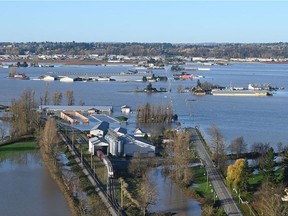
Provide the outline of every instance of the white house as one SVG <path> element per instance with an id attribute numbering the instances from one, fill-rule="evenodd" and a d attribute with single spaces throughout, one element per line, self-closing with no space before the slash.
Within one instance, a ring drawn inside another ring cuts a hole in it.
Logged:
<path id="1" fill-rule="evenodd" d="M 134 132 L 134 136 L 137 137 L 142 137 L 142 138 L 147 134 L 148 137 L 151 137 L 151 134 L 150 133 L 146 133 L 141 130 L 140 128 L 136 128 Z"/>
<path id="2" fill-rule="evenodd" d="M 127 105 L 123 105 L 122 107 L 121 105 L 121 112 L 125 114 L 129 114 L 131 112 L 131 108 L 128 106 Z"/>
<path id="3" fill-rule="evenodd" d="M 109 123 L 105 121 L 102 121 L 102 122 L 96 125 L 90 130 L 90 134 L 95 135 L 93 136 L 103 137 L 105 136 L 109 128 Z"/>

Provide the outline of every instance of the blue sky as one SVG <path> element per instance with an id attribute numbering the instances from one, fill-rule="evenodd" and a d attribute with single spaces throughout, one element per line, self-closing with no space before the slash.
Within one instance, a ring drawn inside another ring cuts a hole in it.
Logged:
<path id="1" fill-rule="evenodd" d="M 88 42 L 169 42 L 173 43 L 238 42 L 242 43 L 265 42 L 288 42 L 288 30 L 287 26 L 288 16 L 288 2 L 284 1 L 195 1 L 106 1 L 23 1 L 0 1 L 0 20 L 1 26 L 0 41 L 18 42 L 37 41 L 65 41 Z"/>

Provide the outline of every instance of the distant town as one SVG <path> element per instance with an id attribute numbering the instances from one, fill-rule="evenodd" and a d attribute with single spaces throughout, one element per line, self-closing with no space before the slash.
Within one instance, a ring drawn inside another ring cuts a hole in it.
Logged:
<path id="1" fill-rule="evenodd" d="M 0 62 L 15 62 L 19 61 L 24 66 L 23 62 L 29 63 L 35 66 L 50 66 L 44 63 L 49 62 L 71 64 L 100 64 L 104 63 L 111 64 L 115 63 L 132 64 L 145 65 L 156 69 L 162 67 L 164 63 L 174 64 L 189 61 L 212 62 L 220 64 L 224 64 L 229 61 L 244 62 L 259 62 L 284 63 L 288 62 L 288 43 L 242 44 L 223 43 L 191 44 L 152 43 L 102 43 L 98 42 L 92 43 L 68 42 L 34 42 L 20 43 L 0 42 Z"/>

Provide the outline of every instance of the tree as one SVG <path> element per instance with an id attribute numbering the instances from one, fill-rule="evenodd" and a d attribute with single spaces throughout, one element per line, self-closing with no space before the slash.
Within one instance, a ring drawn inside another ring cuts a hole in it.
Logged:
<path id="1" fill-rule="evenodd" d="M 32 90 L 28 88 L 24 90 L 20 98 L 16 100 L 14 99 L 12 100 L 10 110 L 11 115 L 10 122 L 10 130 L 11 136 L 17 137 L 33 133 L 35 131 L 35 127 L 38 122 L 39 116 L 36 111 L 35 94 L 34 90 Z"/>
<path id="2" fill-rule="evenodd" d="M 84 106 L 85 104 L 86 103 L 82 100 L 80 100 L 79 103 L 80 106 Z"/>
<path id="3" fill-rule="evenodd" d="M 157 192 L 156 191 L 155 184 L 150 180 L 148 176 L 144 175 L 142 179 L 142 181 L 140 191 L 140 198 L 141 196 L 140 204 L 142 208 L 144 216 L 146 215 L 147 211 L 149 206 L 155 204 Z"/>
<path id="4" fill-rule="evenodd" d="M 0 135 L 1 143 L 5 142 L 4 141 L 4 139 L 6 135 L 6 129 L 4 123 L 0 121 Z"/>
<path id="5" fill-rule="evenodd" d="M 67 101 L 67 105 L 70 106 L 74 105 L 74 94 L 72 90 L 67 90 L 66 93 Z"/>
<path id="6" fill-rule="evenodd" d="M 172 112 L 172 108 L 170 104 L 165 105 L 161 105 L 155 106 L 157 105 L 151 105 L 148 103 L 138 107 L 136 113 L 136 122 L 139 123 L 170 123 L 172 120 L 173 113 Z"/>
<path id="7" fill-rule="evenodd" d="M 45 90 L 44 99 L 44 105 L 49 105 L 50 101 L 50 97 L 49 84 L 50 83 L 46 82 Z"/>
<path id="8" fill-rule="evenodd" d="M 190 150 L 189 152 L 190 146 L 190 142 L 191 134 L 188 132 L 179 132 L 174 140 L 174 178 L 178 181 L 182 181 L 180 182 L 184 185 L 189 185 L 191 182 L 193 177 L 190 167 L 189 169 L 189 165 L 194 156 Z"/>
<path id="9" fill-rule="evenodd" d="M 179 83 L 177 86 L 177 92 L 180 93 L 182 92 L 182 87 Z"/>
<path id="10" fill-rule="evenodd" d="M 245 152 L 247 147 L 247 143 L 245 143 L 243 136 L 239 136 L 241 137 L 238 137 L 231 141 L 231 143 L 229 147 L 231 152 L 237 154 L 237 156 L 238 158 L 240 154 L 241 156 L 241 153 Z"/>
<path id="11" fill-rule="evenodd" d="M 212 150 L 214 157 L 215 162 L 217 167 L 219 167 L 221 161 L 222 163 L 225 155 L 224 150 L 225 152 L 224 137 L 220 131 L 220 129 L 214 124 L 213 123 L 209 129 L 208 127 L 208 133 L 210 136 L 212 140 L 211 145 Z"/>
<path id="12" fill-rule="evenodd" d="M 166 171 L 179 183 L 185 186 L 189 185 L 191 182 L 193 178 L 193 173 L 192 173 L 190 168 L 189 167 L 190 161 L 196 157 L 196 155 L 190 150 L 191 148 L 190 140 L 191 134 L 188 132 L 180 132 L 176 133 L 172 131 L 171 132 L 167 132 L 165 133 L 168 138 L 172 141 L 167 143 L 166 142 L 164 154 L 165 160 L 164 164 L 165 170 Z"/>
<path id="13" fill-rule="evenodd" d="M 58 144 L 60 140 L 57 131 L 57 125 L 55 120 L 51 118 L 47 120 L 43 131 L 42 136 L 40 139 L 40 148 L 42 152 L 44 155 L 44 159 L 51 161 L 52 161 L 55 166 L 56 166 L 58 151 Z"/>
<path id="14" fill-rule="evenodd" d="M 152 91 L 153 89 L 152 83 L 151 82 L 147 85 L 146 90 L 148 91 Z"/>
<path id="15" fill-rule="evenodd" d="M 273 182 L 274 180 L 274 168 L 276 164 L 274 160 L 275 155 L 274 154 L 274 149 L 271 147 L 265 154 L 264 152 L 263 159 L 262 163 L 260 163 L 260 169 L 263 174 L 264 179 L 269 182 Z"/>
<path id="16" fill-rule="evenodd" d="M 239 189 L 242 191 L 247 191 L 248 181 L 248 164 L 247 160 L 243 159 L 237 159 L 234 164 L 229 165 L 228 168 L 227 172 L 227 176 L 226 178 L 228 183 L 234 187 L 235 189 Z"/>
<path id="17" fill-rule="evenodd" d="M 142 158 L 138 157 L 134 157 L 130 162 L 128 168 L 129 173 L 133 174 L 134 176 L 139 177 L 143 176 L 146 172 L 150 165 L 149 160 Z"/>
<path id="18" fill-rule="evenodd" d="M 284 189 L 283 185 L 280 185 L 276 186 L 271 183 L 267 182 L 263 182 L 263 183 L 260 189 L 255 193 L 254 198 L 253 206 L 255 207 L 259 215 L 272 216 L 287 216 L 288 209 L 286 204 L 281 200 L 281 195 L 283 194 L 284 190 Z"/>
<path id="19" fill-rule="evenodd" d="M 53 105 L 60 105 L 62 101 L 62 97 L 63 97 L 61 92 L 55 91 L 53 97 Z"/>
<path id="20" fill-rule="evenodd" d="M 11 67 L 9 71 L 9 77 L 15 77 L 13 76 L 17 74 L 16 69 L 16 67 Z"/>
<path id="21" fill-rule="evenodd" d="M 197 86 L 196 87 L 197 89 L 201 88 L 201 84 L 202 85 L 200 81 L 200 79 L 198 79 L 197 82 Z"/>
<path id="22" fill-rule="evenodd" d="M 283 164 L 282 162 L 283 170 L 283 183 L 286 184 L 288 183 L 288 148 L 286 147 L 283 154 Z"/>
<path id="23" fill-rule="evenodd" d="M 204 204 L 202 208 L 202 212 L 201 215 L 204 216 L 214 216 L 215 214 L 215 209 L 213 208 L 214 207 L 208 204 Z"/>

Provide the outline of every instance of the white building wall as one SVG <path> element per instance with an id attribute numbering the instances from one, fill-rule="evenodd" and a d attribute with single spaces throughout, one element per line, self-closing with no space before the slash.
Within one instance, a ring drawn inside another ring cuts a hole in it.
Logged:
<path id="1" fill-rule="evenodd" d="M 91 129 L 90 134 L 100 137 L 103 137 L 103 131 L 98 129 L 94 129 L 96 130 L 92 130 Z"/>
<path id="2" fill-rule="evenodd" d="M 142 154 L 144 153 L 155 152 L 155 146 L 154 146 L 147 144 L 141 144 L 141 145 L 136 142 L 134 143 L 128 143 L 124 144 L 124 154 L 130 156 L 134 156 L 132 155 L 136 152 L 138 152 Z"/>

